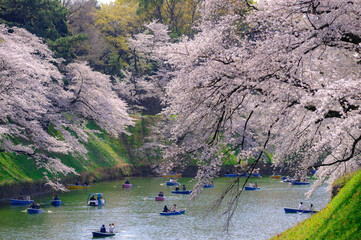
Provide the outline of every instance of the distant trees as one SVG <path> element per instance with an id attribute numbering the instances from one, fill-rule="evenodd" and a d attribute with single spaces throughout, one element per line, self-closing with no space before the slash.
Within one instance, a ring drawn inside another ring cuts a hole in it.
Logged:
<path id="1" fill-rule="evenodd" d="M 66 23 L 68 10 L 64 7 L 56 0 L 4 0 L 0 2 L 0 18 L 4 20 L 8 24 L 26 28 L 29 31 L 38 36 L 46 39 L 55 40 L 59 38 L 68 36 L 70 32 Z"/>

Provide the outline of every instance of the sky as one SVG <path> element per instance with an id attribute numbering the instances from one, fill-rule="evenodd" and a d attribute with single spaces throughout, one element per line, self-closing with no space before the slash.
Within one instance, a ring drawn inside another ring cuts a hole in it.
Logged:
<path id="1" fill-rule="evenodd" d="M 106 4 L 114 1 L 116 0 L 96 0 L 101 4 Z"/>

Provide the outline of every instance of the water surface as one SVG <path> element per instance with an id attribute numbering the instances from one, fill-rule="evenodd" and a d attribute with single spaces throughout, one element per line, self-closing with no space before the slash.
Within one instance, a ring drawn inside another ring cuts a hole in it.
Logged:
<path id="1" fill-rule="evenodd" d="M 306 214 L 285 214 L 283 207 L 297 208 L 300 201 L 304 202 L 307 208 L 312 202 L 317 210 L 327 205 L 327 194 L 324 187 L 320 188 L 308 201 L 303 198 L 310 186 L 293 186 L 276 179 L 264 178 L 250 179 L 262 189 L 258 191 L 245 191 L 242 195 L 237 209 L 231 223 L 228 234 L 222 231 L 225 223 L 225 219 L 222 213 L 227 207 L 222 205 L 221 211 L 208 215 L 204 214 L 214 201 L 233 179 L 229 178 L 215 179 L 215 188 L 204 189 L 201 195 L 194 201 L 190 201 L 188 195 L 175 195 L 170 192 L 175 188 L 165 186 L 165 179 L 161 178 L 130 178 L 130 182 L 138 186 L 128 189 L 124 189 L 119 186 L 123 181 L 104 182 L 96 184 L 89 190 L 74 190 L 58 195 L 67 205 L 59 207 L 44 206 L 44 213 L 31 215 L 24 211 L 27 207 L 0 206 L 0 233 L 1 239 L 38 239 L 92 239 L 91 231 L 98 230 L 103 223 L 108 227 L 109 223 L 115 223 L 116 236 L 106 239 L 225 239 L 253 239 L 257 240 L 268 239 L 310 216 Z M 86 207 L 87 194 L 99 192 L 103 193 L 107 202 L 105 207 Z M 169 208 L 175 203 L 180 208 L 186 208 L 186 214 L 178 216 L 164 216 L 158 215 L 166 204 Z M 160 190 L 169 198 L 163 202 L 158 202 L 153 199 Z M 182 178 L 178 180 L 190 189 L 193 184 L 189 178 Z M 34 200 L 41 203 L 49 201 L 51 197 L 44 197 Z"/>

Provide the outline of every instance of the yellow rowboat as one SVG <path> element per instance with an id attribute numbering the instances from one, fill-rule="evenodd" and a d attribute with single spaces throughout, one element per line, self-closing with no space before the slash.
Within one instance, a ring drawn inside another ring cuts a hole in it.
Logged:
<path id="1" fill-rule="evenodd" d="M 281 178 L 281 175 L 272 175 L 274 176 L 270 176 L 270 178 L 279 179 Z"/>
<path id="2" fill-rule="evenodd" d="M 171 174 L 167 175 L 163 175 L 164 178 L 180 178 L 181 176 L 181 174 Z"/>
<path id="3" fill-rule="evenodd" d="M 69 190 L 74 189 L 88 189 L 92 187 L 88 185 L 81 185 L 67 184 L 67 187 Z"/>

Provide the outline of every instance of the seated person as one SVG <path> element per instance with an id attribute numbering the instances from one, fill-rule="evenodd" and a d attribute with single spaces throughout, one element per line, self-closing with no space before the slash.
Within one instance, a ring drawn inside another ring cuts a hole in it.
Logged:
<path id="1" fill-rule="evenodd" d="M 93 194 L 90 198 L 90 200 L 96 200 L 94 195 Z"/>
<path id="2" fill-rule="evenodd" d="M 30 196 L 28 194 L 26 197 L 26 200 L 30 201 L 28 200 L 30 200 Z"/>
<path id="3" fill-rule="evenodd" d="M 173 212 L 177 211 L 177 208 L 175 203 L 171 209 L 172 213 Z"/>
<path id="4" fill-rule="evenodd" d="M 249 185 L 249 187 L 254 188 L 255 186 L 253 182 L 250 182 Z"/>
<path id="5" fill-rule="evenodd" d="M 129 180 L 127 179 L 125 182 L 125 184 L 130 184 Z"/>
<path id="6" fill-rule="evenodd" d="M 302 201 L 299 205 L 298 210 L 304 210 L 303 202 Z"/>
<path id="7" fill-rule="evenodd" d="M 106 229 L 104 223 L 100 229 L 100 232 L 105 233 L 106 233 Z"/>
<path id="8" fill-rule="evenodd" d="M 170 212 L 170 211 L 165 204 L 163 211 L 164 212 Z"/>
<path id="9" fill-rule="evenodd" d="M 76 181 L 75 185 L 79 185 L 79 181 Z"/>
<path id="10" fill-rule="evenodd" d="M 114 223 L 110 224 L 109 225 L 109 232 L 112 233 L 114 232 L 114 227 L 115 229 Z"/>
<path id="11" fill-rule="evenodd" d="M 36 204 L 33 202 L 30 207 L 30 208 L 35 209 L 40 209 L 40 206 L 37 202 Z"/>
<path id="12" fill-rule="evenodd" d="M 187 190 L 186 189 L 186 186 L 184 184 L 183 186 L 183 191 Z"/>
<path id="13" fill-rule="evenodd" d="M 58 196 L 56 194 L 53 198 L 53 200 L 59 200 Z"/>
<path id="14" fill-rule="evenodd" d="M 87 186 L 88 186 L 88 183 L 86 182 L 82 185 Z"/>
<path id="15" fill-rule="evenodd" d="M 309 210 L 310 211 L 314 211 L 314 207 L 313 204 L 311 204 Z"/>
<path id="16" fill-rule="evenodd" d="M 175 191 L 179 191 L 179 186 L 176 186 Z"/>
<path id="17" fill-rule="evenodd" d="M 164 197 L 164 195 L 162 191 L 160 192 L 159 192 L 158 196 L 160 197 Z"/>

